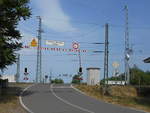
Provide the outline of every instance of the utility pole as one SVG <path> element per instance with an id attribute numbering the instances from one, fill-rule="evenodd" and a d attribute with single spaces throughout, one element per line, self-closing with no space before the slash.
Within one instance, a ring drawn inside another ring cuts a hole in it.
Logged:
<path id="1" fill-rule="evenodd" d="M 38 35 L 38 41 L 37 54 L 37 62 L 36 75 L 36 83 L 42 83 L 42 58 L 41 45 L 41 41 L 42 27 L 41 29 L 42 20 L 40 16 L 37 16 L 37 18 L 39 21 Z"/>
<path id="2" fill-rule="evenodd" d="M 109 46 L 109 42 L 108 42 L 108 28 L 109 28 L 109 25 L 108 24 L 105 24 L 104 83 L 105 84 L 105 80 L 107 85 L 108 85 L 108 57 L 109 57 L 109 50 L 108 49 L 110 49 L 108 47 Z M 107 81 L 106 80 L 107 80 Z"/>
<path id="3" fill-rule="evenodd" d="M 79 57 L 79 65 L 81 68 L 81 56 L 80 49 L 78 53 Z"/>
<path id="4" fill-rule="evenodd" d="M 79 75 L 82 75 L 82 69 L 81 60 L 81 56 L 80 49 L 78 50 L 79 52 L 78 51 L 79 61 Z"/>
<path id="5" fill-rule="evenodd" d="M 52 69 L 50 69 L 50 72 L 49 81 L 51 84 L 52 78 Z"/>
<path id="6" fill-rule="evenodd" d="M 125 83 L 129 85 L 130 83 L 130 75 L 129 62 L 130 54 L 129 41 L 129 30 L 128 23 L 129 25 L 128 20 L 128 8 L 129 7 L 125 6 L 125 18 L 126 16 L 125 23 L 125 51 L 124 52 L 125 56 L 124 60 L 125 64 Z"/>
<path id="7" fill-rule="evenodd" d="M 17 54 L 17 67 L 16 80 L 17 84 L 19 82 L 20 72 L 20 54 Z"/>

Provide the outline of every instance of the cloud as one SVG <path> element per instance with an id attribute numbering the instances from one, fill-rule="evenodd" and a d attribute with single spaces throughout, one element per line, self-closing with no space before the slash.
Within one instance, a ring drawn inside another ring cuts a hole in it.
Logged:
<path id="1" fill-rule="evenodd" d="M 40 14 L 41 15 L 43 19 L 43 23 L 44 25 L 52 30 L 56 31 L 57 32 L 75 31 L 77 29 L 75 28 L 71 25 L 70 18 L 63 10 L 59 1 L 60 0 L 36 0 L 35 2 L 37 7 L 39 8 Z"/>

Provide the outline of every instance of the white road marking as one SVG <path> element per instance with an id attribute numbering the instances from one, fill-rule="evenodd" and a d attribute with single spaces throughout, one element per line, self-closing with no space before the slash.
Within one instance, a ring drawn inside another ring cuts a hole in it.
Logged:
<path id="1" fill-rule="evenodd" d="M 25 105 L 23 102 L 22 97 L 23 93 L 27 90 L 35 85 L 36 84 L 29 86 L 22 91 L 20 97 L 19 95 L 19 100 L 21 105 L 24 109 L 30 113 L 35 113 L 32 111 L 26 106 Z"/>
<path id="2" fill-rule="evenodd" d="M 74 87 L 73 86 L 71 83 L 71 88 L 72 88 L 78 92 L 86 96 L 89 96 L 87 94 Z"/>
<path id="3" fill-rule="evenodd" d="M 54 96 L 58 99 L 66 104 L 67 104 L 73 107 L 86 112 L 91 113 L 96 113 L 94 112 L 89 110 L 81 107 L 77 105 L 71 103 L 66 100 L 65 100 L 62 98 L 56 95 L 56 94 L 53 90 L 53 88 L 54 90 L 53 85 L 51 85 L 50 88 L 51 91 Z"/>
<path id="4" fill-rule="evenodd" d="M 70 86 L 56 86 L 53 88 L 58 89 L 72 89 L 72 87 Z"/>

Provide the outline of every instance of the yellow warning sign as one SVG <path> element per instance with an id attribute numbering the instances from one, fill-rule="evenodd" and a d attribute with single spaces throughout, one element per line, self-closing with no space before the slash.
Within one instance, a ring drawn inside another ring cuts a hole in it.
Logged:
<path id="1" fill-rule="evenodd" d="M 38 44 L 37 43 L 36 39 L 33 39 L 30 44 L 32 47 L 37 47 Z"/>

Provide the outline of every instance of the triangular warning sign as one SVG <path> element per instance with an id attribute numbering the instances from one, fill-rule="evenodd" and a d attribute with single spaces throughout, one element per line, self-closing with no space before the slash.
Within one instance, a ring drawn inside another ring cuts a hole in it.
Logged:
<path id="1" fill-rule="evenodd" d="M 30 44 L 32 47 L 37 47 L 37 43 L 36 39 L 33 39 Z"/>

